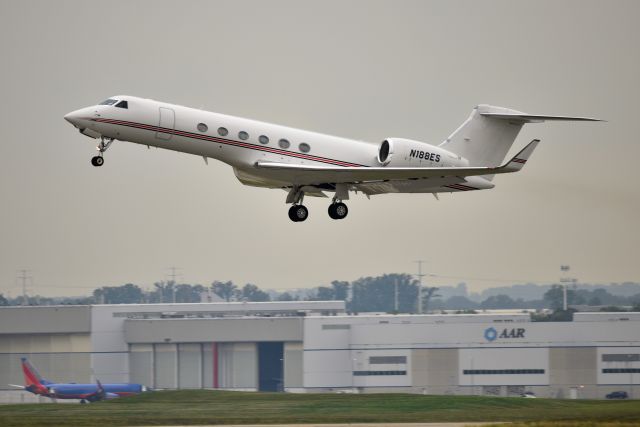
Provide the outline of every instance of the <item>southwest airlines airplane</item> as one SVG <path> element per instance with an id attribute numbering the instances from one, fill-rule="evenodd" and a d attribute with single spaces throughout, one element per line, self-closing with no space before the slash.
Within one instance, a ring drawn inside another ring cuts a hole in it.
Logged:
<path id="1" fill-rule="evenodd" d="M 599 121 L 591 118 L 533 115 L 506 108 L 478 104 L 466 121 L 443 142 L 436 146 L 423 142 L 399 138 L 388 138 L 377 144 L 327 135 L 130 96 L 111 97 L 97 105 L 71 112 L 63 117 L 85 135 L 100 140 L 97 147 L 98 153 L 90 162 L 95 166 L 103 166 L 103 155 L 115 139 L 202 156 L 207 164 L 210 157 L 231 165 L 237 178 L 245 185 L 283 189 L 287 192 L 286 203 L 290 203 L 289 218 L 295 222 L 305 221 L 309 212 L 303 204 L 304 196 L 327 197 L 324 192 L 335 193 L 327 213 L 335 220 L 347 217 L 348 210 L 343 201 L 348 200 L 350 191 L 363 192 L 367 196 L 388 193 L 446 193 L 492 189 L 494 175 L 520 171 L 540 141 L 534 139 L 506 163 L 501 164 L 524 124 L 555 120 Z"/>
<path id="2" fill-rule="evenodd" d="M 137 394 L 148 390 L 145 386 L 138 384 L 130 384 L 126 383 L 114 384 L 102 384 L 98 381 L 94 384 L 58 383 L 54 383 L 43 378 L 25 357 L 21 361 L 25 382 L 24 386 L 10 384 L 11 386 L 23 389 L 37 395 L 48 397 L 54 399 L 80 399 L 80 403 L 92 402 Z"/>

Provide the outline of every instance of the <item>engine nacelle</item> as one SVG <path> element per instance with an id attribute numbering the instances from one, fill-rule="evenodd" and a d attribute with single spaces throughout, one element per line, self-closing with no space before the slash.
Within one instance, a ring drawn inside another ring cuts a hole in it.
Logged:
<path id="1" fill-rule="evenodd" d="M 435 167 L 468 166 L 468 161 L 455 154 L 436 146 L 431 145 L 427 143 L 407 139 L 395 138 L 387 138 L 380 144 L 377 161 L 383 166 L 400 167 Z"/>

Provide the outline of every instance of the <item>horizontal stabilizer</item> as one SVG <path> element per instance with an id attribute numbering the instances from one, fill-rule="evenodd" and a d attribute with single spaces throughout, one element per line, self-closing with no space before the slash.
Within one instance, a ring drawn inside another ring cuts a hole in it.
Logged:
<path id="1" fill-rule="evenodd" d="M 478 113 L 482 116 L 519 122 L 526 123 L 531 123 L 547 121 L 605 121 L 595 118 L 563 116 L 539 115 L 533 115 L 510 109 L 502 107 L 497 107 L 486 105 L 480 105 L 478 108 Z"/>
<path id="2" fill-rule="evenodd" d="M 523 149 L 512 158 L 507 164 L 503 166 L 505 172 L 516 172 L 522 169 L 529 158 L 537 146 L 540 141 L 539 139 L 534 139 Z"/>

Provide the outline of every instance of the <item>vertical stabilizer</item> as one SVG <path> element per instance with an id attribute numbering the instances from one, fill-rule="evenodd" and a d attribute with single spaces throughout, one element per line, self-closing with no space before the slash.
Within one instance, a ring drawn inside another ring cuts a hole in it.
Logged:
<path id="1" fill-rule="evenodd" d="M 500 165 L 515 140 L 525 121 L 519 120 L 517 115 L 523 115 L 523 113 L 505 108 L 484 105 L 480 105 L 474 108 L 469 118 L 439 146 L 465 158 L 469 161 L 469 166 L 479 166 L 492 167 Z M 489 112 L 516 116 L 512 121 L 501 118 L 483 115 Z"/>
<path id="2" fill-rule="evenodd" d="M 21 358 L 23 374 L 24 374 L 25 385 L 28 389 L 31 385 L 31 388 L 39 389 L 43 387 L 45 384 L 49 384 L 50 382 L 43 378 L 31 363 L 25 358 Z"/>

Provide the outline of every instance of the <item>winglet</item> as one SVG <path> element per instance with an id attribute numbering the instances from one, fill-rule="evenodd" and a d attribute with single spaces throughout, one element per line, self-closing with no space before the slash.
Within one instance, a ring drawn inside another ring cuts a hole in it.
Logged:
<path id="1" fill-rule="evenodd" d="M 516 172 L 522 169 L 529 158 L 537 146 L 540 141 L 539 139 L 534 139 L 523 149 L 518 153 L 506 164 L 502 166 L 503 172 Z"/>

